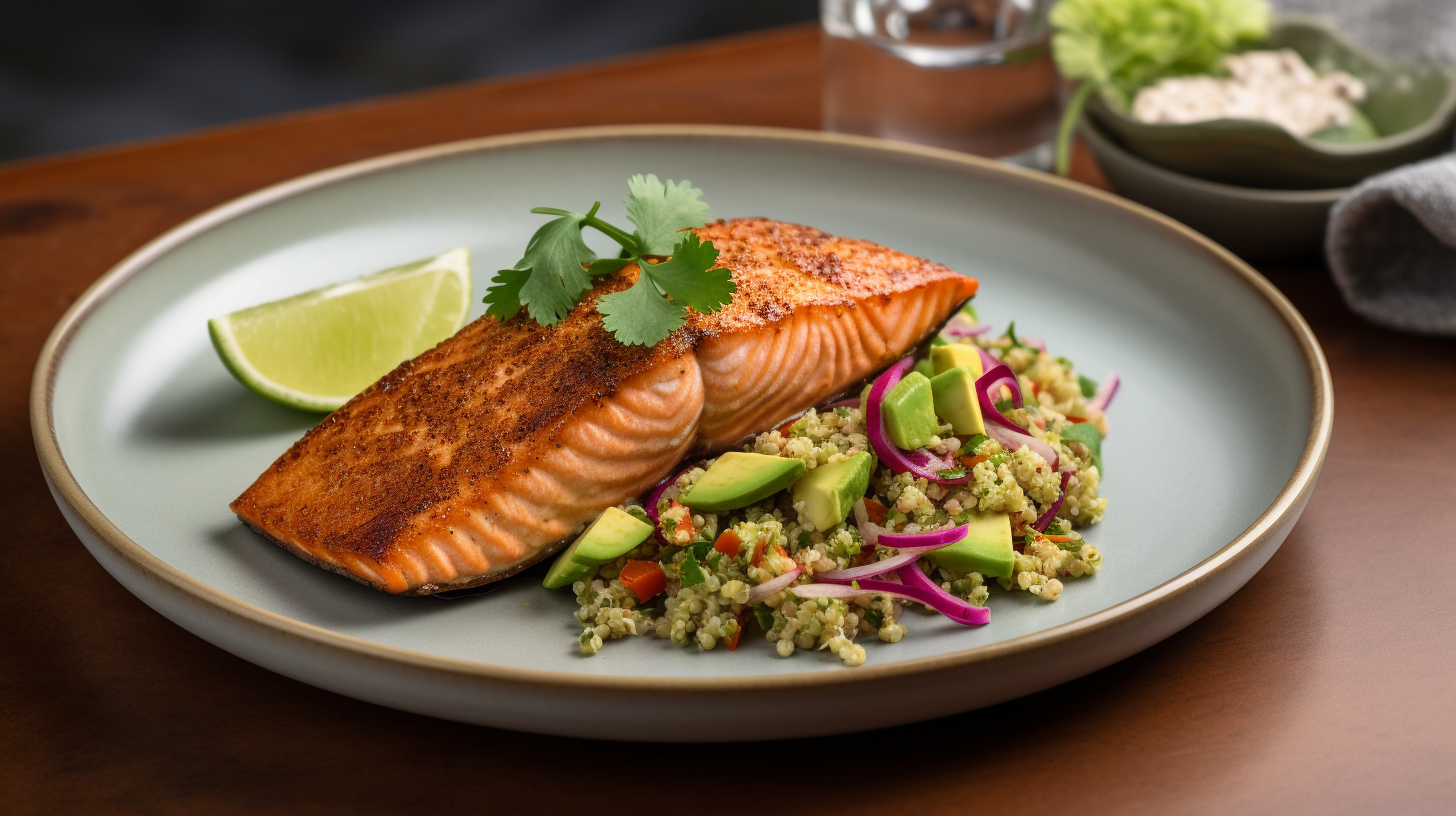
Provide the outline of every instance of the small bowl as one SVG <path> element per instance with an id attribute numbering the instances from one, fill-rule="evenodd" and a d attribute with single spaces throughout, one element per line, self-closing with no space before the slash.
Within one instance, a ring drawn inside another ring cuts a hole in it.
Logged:
<path id="1" fill-rule="evenodd" d="M 1314 190 L 1271 190 L 1227 185 L 1177 173 L 1151 163 L 1127 151 L 1090 121 L 1083 121 L 1078 131 L 1118 194 L 1148 206 L 1190 226 L 1247 260 L 1280 260 L 1316 256 L 1321 254 L 1329 209 L 1348 192 L 1349 188 Z"/>
<path id="2" fill-rule="evenodd" d="M 1391 65 L 1343 39 L 1325 18 L 1303 15 L 1277 16 L 1267 40 L 1254 48 L 1292 48 L 1318 71 L 1343 70 L 1364 81 L 1368 96 L 1360 108 L 1383 137 L 1365 142 L 1339 144 L 1295 136 L 1277 125 L 1261 121 L 1227 119 L 1189 124 L 1147 124 L 1134 119 L 1097 93 L 1089 101 L 1087 112 L 1103 130 L 1136 154 L 1170 170 L 1225 184 L 1281 190 L 1333 188 L 1353 185 L 1366 177 L 1449 150 L 1456 125 L 1456 72 L 1437 65 Z"/>

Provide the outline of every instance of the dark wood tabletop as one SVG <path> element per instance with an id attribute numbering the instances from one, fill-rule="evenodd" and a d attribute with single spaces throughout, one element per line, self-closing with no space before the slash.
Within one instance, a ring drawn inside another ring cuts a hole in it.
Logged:
<path id="1" fill-rule="evenodd" d="M 1336 392 L 1334 440 L 1319 483 L 1301 521 L 1267 566 L 1226 603 L 1166 642 L 1091 676 L 988 709 L 880 732 L 799 743 L 675 748 L 597 743 L 472 727 L 385 709 L 304 685 L 240 660 L 168 622 L 123 589 L 89 556 L 50 499 L 33 450 L 27 404 L 33 364 L 52 325 L 87 286 L 126 254 L 183 219 L 259 187 L 336 164 L 433 143 L 512 131 L 606 123 L 695 122 L 817 128 L 820 78 L 817 30 L 798 27 L 594 63 L 582 67 L 337 107 L 95 151 L 0 166 L 0 507 L 7 522 L 0 553 L 9 584 L 0 601 L 0 811 L 11 813 L 376 812 L 479 808 L 486 812 L 800 811 L 823 813 L 1417 813 L 1456 812 L 1456 648 L 1451 513 L 1456 496 L 1456 344 L 1389 333 L 1353 317 L 1318 264 L 1263 270 L 1302 310 L 1328 355 Z"/>

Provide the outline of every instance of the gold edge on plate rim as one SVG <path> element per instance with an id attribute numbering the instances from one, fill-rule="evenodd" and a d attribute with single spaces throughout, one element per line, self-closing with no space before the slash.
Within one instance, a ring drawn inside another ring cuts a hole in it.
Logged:
<path id="1" fill-rule="evenodd" d="M 1258 552 L 1289 513 L 1309 498 L 1325 457 L 1332 432 L 1333 396 L 1331 376 L 1323 353 L 1308 324 L 1279 290 L 1232 253 L 1173 219 L 1106 192 L 1054 176 L 948 150 L 851 135 L 767 127 L 715 125 L 613 125 L 545 130 L 464 140 L 393 153 L 318 171 L 266 187 L 208 210 L 159 235 L 123 259 L 91 285 L 63 315 L 42 348 L 33 374 L 30 407 L 33 437 L 41 465 L 60 497 L 101 543 L 170 590 L 271 633 L 290 635 L 312 646 L 344 652 L 347 657 L 381 660 L 445 675 L 514 686 L 659 694 L 770 690 L 859 683 L 961 667 L 1016 655 L 1099 631 L 1151 611 Z M 503 666 L 426 654 L 364 640 L 290 618 L 235 598 L 170 566 L 128 537 L 89 500 L 61 454 L 54 424 L 54 385 L 61 361 L 72 337 L 91 313 L 125 281 L 174 248 L 234 218 L 306 192 L 346 180 L 455 155 L 537 145 L 619 139 L 695 138 L 825 145 L 935 161 L 1021 179 L 1155 224 L 1206 252 L 1264 299 L 1294 338 L 1308 373 L 1310 392 L 1310 431 L 1296 468 L 1272 504 L 1244 532 L 1202 562 L 1158 586 L 1098 612 L 1041 631 L 956 652 L 839 671 L 715 677 L 651 677 L 580 674 Z"/>

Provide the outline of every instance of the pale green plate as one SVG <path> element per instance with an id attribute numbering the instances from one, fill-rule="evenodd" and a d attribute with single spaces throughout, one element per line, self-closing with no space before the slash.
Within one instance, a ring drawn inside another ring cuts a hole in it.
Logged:
<path id="1" fill-rule="evenodd" d="M 60 322 L 38 364 L 31 411 L 40 458 L 65 515 L 94 556 L 129 589 L 179 625 L 249 660 L 310 683 L 394 707 L 467 721 L 551 733 L 642 739 L 707 740 L 797 736 L 872 728 L 962 711 L 1063 682 L 1125 657 L 1176 631 L 1227 598 L 1267 560 L 1293 525 L 1312 488 L 1330 436 L 1331 396 L 1328 371 L 1309 329 L 1273 287 L 1227 253 L 1160 215 L 1086 188 L 962 155 L 857 138 L 788 131 L 672 126 L 548 132 L 447 145 L 339 168 L 256 193 L 162 235 L 99 281 Z M 869 643 L 869 663 L 851 670 L 823 652 L 779 659 L 764 641 L 750 637 L 737 652 L 678 649 L 650 637 L 611 643 L 591 659 L 576 654 L 572 598 L 540 588 L 538 569 L 485 596 L 456 600 L 389 597 L 302 562 L 238 524 L 226 505 L 317 418 L 263 401 L 236 383 L 207 343 L 207 317 L 464 245 L 471 249 L 481 292 L 489 271 L 513 263 L 538 222 L 531 206 L 583 207 L 602 197 L 606 215 L 620 217 L 624 180 L 639 171 L 693 180 L 720 216 L 763 215 L 869 239 L 944 262 L 982 280 L 981 315 L 1041 337 L 1096 377 L 1114 369 L 1124 377 L 1104 453 L 1109 514 L 1089 536 L 1105 554 L 1103 573 L 1071 583 L 1056 604 L 996 594 L 989 627 L 967 629 L 930 615 L 914 615 L 900 645 Z"/>

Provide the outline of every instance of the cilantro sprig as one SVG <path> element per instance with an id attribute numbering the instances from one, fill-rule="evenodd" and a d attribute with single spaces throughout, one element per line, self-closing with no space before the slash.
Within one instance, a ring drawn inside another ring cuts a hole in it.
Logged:
<path id="1" fill-rule="evenodd" d="M 701 200 L 702 192 L 687 181 L 663 183 L 653 174 L 631 176 L 625 201 L 628 218 L 636 229 L 630 233 L 597 217 L 599 201 L 585 213 L 550 207 L 533 208 L 530 212 L 555 216 L 533 234 L 520 261 L 512 268 L 498 271 L 486 293 L 487 314 L 501 321 L 509 320 L 525 308 L 530 318 L 545 327 L 560 322 L 592 287 L 592 280 L 636 263 L 641 273 L 629 289 L 604 296 L 596 303 L 605 328 L 624 344 L 653 346 L 684 324 L 689 306 L 701 313 L 713 313 L 729 303 L 736 288 L 727 269 L 716 266 L 718 250 L 689 230 L 705 225 L 709 216 L 709 206 Z M 581 233 L 586 226 L 597 230 L 622 246 L 618 257 L 600 258 L 586 245 Z"/>

